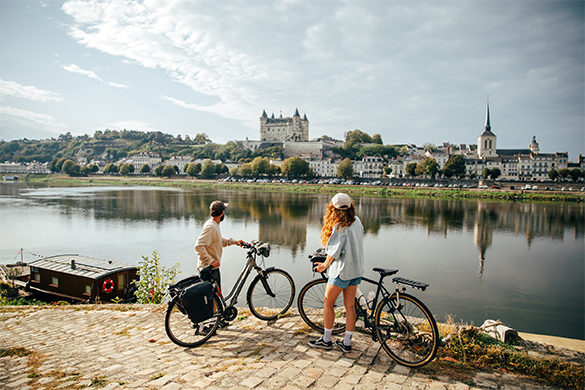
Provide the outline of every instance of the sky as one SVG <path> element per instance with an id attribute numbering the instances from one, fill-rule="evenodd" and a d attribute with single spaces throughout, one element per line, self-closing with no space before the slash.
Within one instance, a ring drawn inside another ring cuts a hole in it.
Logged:
<path id="1" fill-rule="evenodd" d="M 97 129 L 155 131 L 181 136 L 205 133 L 216 143 L 259 138 L 259 119 L 263 112 L 291 117 L 296 109 L 309 120 L 310 139 L 326 135 L 343 140 L 345 132 L 358 129 L 371 135 L 380 134 L 385 144 L 475 144 L 484 130 L 486 107 L 489 98 L 491 126 L 499 149 L 526 149 L 535 135 L 542 153 L 567 152 L 573 161 L 585 153 L 584 1 L 421 1 L 233 0 L 55 1 L 0 1 L 0 140 L 45 139 L 69 132 L 74 135 L 93 134 Z"/>

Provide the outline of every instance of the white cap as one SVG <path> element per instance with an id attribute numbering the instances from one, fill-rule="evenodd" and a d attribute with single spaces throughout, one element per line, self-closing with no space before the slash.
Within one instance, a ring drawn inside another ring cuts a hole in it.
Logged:
<path id="1" fill-rule="evenodd" d="M 346 209 L 350 207 L 352 203 L 351 198 L 346 194 L 342 193 L 338 193 L 333 197 L 331 201 L 333 205 L 336 209 Z"/>

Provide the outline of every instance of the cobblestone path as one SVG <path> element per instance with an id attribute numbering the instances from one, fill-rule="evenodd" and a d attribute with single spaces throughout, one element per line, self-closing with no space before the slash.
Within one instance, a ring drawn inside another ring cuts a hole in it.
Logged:
<path id="1" fill-rule="evenodd" d="M 191 389 L 315 389 L 319 388 L 340 390 L 359 389 L 372 390 L 376 389 L 465 390 L 478 388 L 531 390 L 543 388 L 514 375 L 487 373 L 478 373 L 474 379 L 474 387 L 442 377 L 431 379 L 394 363 L 383 351 L 374 364 L 369 365 L 377 348 L 368 335 L 358 333 L 354 335 L 354 351 L 346 355 L 337 350 L 325 351 L 308 348 L 307 342 L 319 335 L 309 330 L 295 311 L 285 317 L 270 323 L 258 320 L 244 310 L 240 310 L 239 318 L 201 347 L 190 349 L 181 348 L 170 342 L 164 331 L 164 307 L 148 305 L 97 305 L 92 306 L 36 307 L 13 307 L 0 309 L 0 349 L 24 348 L 35 353 L 25 356 L 6 356 L 0 358 L 0 389 L 20 390 L 35 389 L 99 388 L 107 390 L 120 389 L 161 389 L 168 390 Z"/>

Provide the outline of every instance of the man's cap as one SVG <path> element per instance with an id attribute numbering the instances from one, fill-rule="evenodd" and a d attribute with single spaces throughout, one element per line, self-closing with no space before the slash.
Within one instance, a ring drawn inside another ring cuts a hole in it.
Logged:
<path id="1" fill-rule="evenodd" d="M 213 216 L 218 216 L 227 208 L 229 204 L 218 200 L 214 201 L 210 204 L 210 214 Z"/>
<path id="2" fill-rule="evenodd" d="M 351 206 L 352 202 L 351 198 L 346 194 L 344 193 L 338 193 L 333 197 L 331 201 L 333 205 L 336 209 L 347 209 Z"/>

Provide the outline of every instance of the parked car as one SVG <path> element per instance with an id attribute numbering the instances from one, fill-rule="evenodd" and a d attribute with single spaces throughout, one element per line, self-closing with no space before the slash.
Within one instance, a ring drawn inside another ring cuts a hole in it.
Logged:
<path id="1" fill-rule="evenodd" d="M 510 190 L 514 190 L 515 188 L 515 186 L 510 186 Z"/>
<path id="2" fill-rule="evenodd" d="M 501 189 L 501 187 L 497 185 L 493 185 L 492 184 L 491 189 Z"/>
<path id="3" fill-rule="evenodd" d="M 478 187 L 481 189 L 486 189 L 489 187 L 486 185 L 482 185 Z"/>

